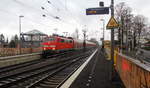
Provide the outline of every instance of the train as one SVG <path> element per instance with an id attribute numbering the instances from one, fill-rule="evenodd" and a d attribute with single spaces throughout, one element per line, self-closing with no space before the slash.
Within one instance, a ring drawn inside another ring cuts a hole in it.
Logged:
<path id="1" fill-rule="evenodd" d="M 84 41 L 79 39 L 75 39 L 71 37 L 65 37 L 56 35 L 53 35 L 45 37 L 43 42 L 41 43 L 42 47 L 42 57 L 46 57 L 51 54 L 63 52 L 73 50 L 79 50 L 84 48 L 84 44 L 83 43 Z M 92 42 L 86 41 L 86 45 L 85 43 L 86 48 L 89 48 L 96 47 L 96 44 Z"/>

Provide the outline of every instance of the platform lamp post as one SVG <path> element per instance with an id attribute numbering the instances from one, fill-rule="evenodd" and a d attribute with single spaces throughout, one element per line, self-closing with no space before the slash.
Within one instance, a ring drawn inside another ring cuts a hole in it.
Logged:
<path id="1" fill-rule="evenodd" d="M 83 44 L 83 48 L 85 52 L 86 49 L 86 31 L 87 33 L 86 29 L 87 28 L 84 29 L 82 30 L 84 39 Z M 86 27 L 86 25 L 84 26 Z"/>
<path id="2" fill-rule="evenodd" d="M 68 35 L 68 32 L 63 32 L 65 37 L 69 36 Z"/>
<path id="3" fill-rule="evenodd" d="M 19 45 L 19 54 L 21 54 L 21 44 L 22 46 L 21 42 L 22 44 L 21 37 L 21 18 L 25 17 L 22 15 L 21 15 L 19 17 L 19 40 L 20 38 Z"/>
<path id="4" fill-rule="evenodd" d="M 103 37 L 102 44 L 102 48 L 104 48 L 104 43 L 105 31 L 105 21 L 106 20 L 102 19 L 99 21 L 103 21 Z"/>

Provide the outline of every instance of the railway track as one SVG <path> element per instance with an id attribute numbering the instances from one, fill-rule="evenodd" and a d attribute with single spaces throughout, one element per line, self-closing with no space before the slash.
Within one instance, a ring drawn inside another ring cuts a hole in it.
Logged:
<path id="1" fill-rule="evenodd" d="M 83 55 L 82 54 L 80 54 L 73 56 L 69 57 L 65 58 L 67 57 L 64 55 L 60 56 L 62 55 L 58 56 L 62 58 L 63 59 L 55 59 L 52 61 L 51 59 L 43 60 L 43 61 L 39 63 L 37 60 L 37 62 L 27 63 L 23 65 L 17 66 L 19 67 L 14 67 L 11 69 L 4 70 L 0 72 L 0 88 L 20 88 L 33 87 L 39 83 L 43 80 L 44 80 L 48 77 L 51 76 L 55 77 L 54 74 L 56 74 L 60 72 L 61 71 L 65 71 L 62 69 L 66 69 L 69 66 L 78 61 L 80 61 L 81 58 L 78 58 L 82 56 Z M 87 53 L 85 55 L 84 53 L 83 56 L 87 57 Z M 73 67 L 75 67 L 74 69 L 76 68 L 74 65 Z M 73 52 L 72 55 L 74 54 Z M 88 53 L 90 53 L 89 51 Z M 79 66 L 78 64 L 77 66 Z M 68 71 L 67 73 L 69 73 Z"/>
<path id="2" fill-rule="evenodd" d="M 51 55 L 47 58 L 45 60 L 45 58 L 38 59 L 33 61 L 27 62 L 22 63 L 8 66 L 4 67 L 1 67 L 0 69 L 0 73 L 2 73 L 7 72 L 12 70 L 21 68 L 27 66 L 39 63 L 41 63 L 41 62 L 46 60 L 47 59 L 49 59 L 53 61 L 54 60 L 56 60 L 54 59 L 57 58 L 65 57 L 68 53 L 70 53 L 71 55 L 72 51 L 68 52 L 63 52 L 65 53 Z M 55 57 L 55 58 L 52 58 L 54 57 Z"/>
<path id="3" fill-rule="evenodd" d="M 29 88 L 56 88 L 60 86 L 62 83 L 63 85 L 63 83 L 67 78 L 71 76 L 74 71 L 78 69 L 77 68 L 86 60 L 86 56 L 87 57 L 91 54 L 86 54 L 73 60 L 72 61 L 72 62 L 65 66 L 53 73 L 41 79 L 40 79 L 28 86 L 26 87 Z"/>

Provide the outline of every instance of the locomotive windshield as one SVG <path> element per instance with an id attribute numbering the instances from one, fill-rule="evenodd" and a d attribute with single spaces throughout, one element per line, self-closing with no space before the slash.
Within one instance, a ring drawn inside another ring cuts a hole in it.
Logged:
<path id="1" fill-rule="evenodd" d="M 56 41 L 55 40 L 55 38 L 53 37 L 46 37 L 45 39 L 44 37 L 44 42 Z"/>

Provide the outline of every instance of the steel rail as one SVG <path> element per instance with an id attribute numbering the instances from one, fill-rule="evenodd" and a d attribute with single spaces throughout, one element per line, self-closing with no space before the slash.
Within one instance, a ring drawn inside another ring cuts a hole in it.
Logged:
<path id="1" fill-rule="evenodd" d="M 22 79 L 26 79 L 26 77 L 25 76 L 22 76 L 21 78 L 18 78 L 18 80 L 15 79 L 14 80 L 13 79 L 11 80 L 12 81 L 12 83 L 9 83 L 7 80 L 5 81 L 5 80 L 2 80 L 0 82 L 1 87 L 3 86 L 4 87 L 4 86 L 7 87 L 7 86 L 10 86 L 8 85 L 6 86 L 6 84 L 13 84 L 13 83 L 16 83 L 18 81 Z M 4 78 L 10 78 L 9 81 L 11 78 L 14 78 L 10 76 L 17 76 L 19 77 L 18 74 L 25 74 L 23 72 L 16 73 L 11 75 L 7 75 L 7 76 L 1 76 L 1 79 L 4 77 Z M 52 63 L 48 65 L 47 63 L 48 68 L 51 65 L 53 64 L 57 64 L 62 62 L 66 62 L 67 60 L 72 60 L 72 58 L 71 57 L 66 59 L 66 60 L 61 60 L 54 63 Z M 24 72 L 27 72 L 28 74 L 29 70 L 31 71 L 33 71 L 33 68 L 32 69 L 29 69 L 27 70 L 27 69 L 24 69 Z M 38 70 L 39 68 L 34 68 L 35 70 Z M 40 69 L 43 69 L 42 65 Z M 3 81 L 5 83 L 5 85 L 4 84 L 2 84 Z M 35 72 L 35 75 L 36 75 L 36 72 Z M 31 77 L 28 75 L 28 77 Z M 38 72 L 37 74 L 39 74 Z M 78 55 L 77 55 L 78 56 Z M 73 56 L 72 57 L 73 57 Z M 45 66 L 46 67 L 46 66 Z M 29 67 L 28 68 L 29 68 Z M 51 69 L 52 69 L 52 68 Z M 33 72 L 34 73 L 34 72 Z M 33 75 L 33 74 L 32 74 Z M 13 80 L 13 81 L 12 80 Z"/>

